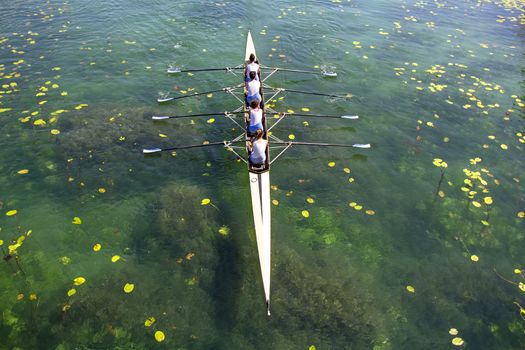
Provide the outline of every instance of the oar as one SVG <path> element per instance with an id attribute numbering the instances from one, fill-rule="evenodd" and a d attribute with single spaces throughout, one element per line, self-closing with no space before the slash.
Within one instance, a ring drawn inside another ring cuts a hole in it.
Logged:
<path id="1" fill-rule="evenodd" d="M 161 149 L 162 148 L 154 148 L 144 149 L 141 151 L 145 154 L 149 154 L 167 151 L 177 150 L 184 149 L 196 148 L 221 145 L 227 146 L 233 143 L 246 142 L 243 140 L 239 141 L 231 142 L 233 141 L 227 141 L 213 142 L 200 144 L 190 145 L 186 145 L 173 147 Z"/>
<path id="2" fill-rule="evenodd" d="M 244 111 L 230 112 L 227 111 L 223 112 L 214 112 L 206 113 L 190 114 L 184 115 L 164 116 L 151 116 L 152 120 L 161 120 L 177 118 L 201 117 L 204 116 L 215 116 L 233 114 L 241 114 L 245 113 Z"/>
<path id="3" fill-rule="evenodd" d="M 271 67 L 264 66 L 260 67 L 263 69 L 274 70 L 278 71 L 291 72 L 305 74 L 310 74 L 327 76 L 332 77 L 336 77 L 338 73 L 331 71 L 320 71 L 322 72 L 316 71 L 302 70 L 294 69 L 290 69 L 275 67 Z"/>
<path id="4" fill-rule="evenodd" d="M 170 101 L 175 100 L 192 97 L 203 95 L 211 93 L 225 91 L 239 87 L 243 85 L 243 84 L 240 85 L 214 90 L 198 93 L 197 93 L 186 95 L 175 97 L 161 97 L 156 100 L 160 103 L 161 103 Z"/>
<path id="5" fill-rule="evenodd" d="M 297 116 L 312 117 L 329 118 L 346 119 L 350 119 L 354 120 L 359 119 L 359 115 L 330 115 L 316 114 L 312 114 L 292 113 L 286 113 L 287 116 Z M 281 115 L 285 113 L 279 112 L 277 113 Z"/>
<path id="6" fill-rule="evenodd" d="M 182 69 L 179 67 L 170 67 L 167 69 L 167 73 L 172 74 L 176 73 L 193 72 L 217 71 L 241 70 L 245 69 L 243 68 L 245 67 L 233 67 L 213 68 L 208 68 L 188 69 Z"/>
<path id="7" fill-rule="evenodd" d="M 274 89 L 278 89 L 284 92 L 288 92 L 304 94 L 311 95 L 321 96 L 337 98 L 349 98 L 352 96 L 346 96 L 330 94 L 326 94 L 313 92 L 298 90 L 289 89 L 281 88 L 272 88 Z"/>
<path id="8" fill-rule="evenodd" d="M 288 142 L 272 142 L 272 144 L 294 145 L 318 146 L 327 147 L 340 147 L 359 148 L 366 149 L 371 148 L 371 144 L 338 144 L 326 143 L 306 142 L 302 142 L 290 141 Z"/>
<path id="9" fill-rule="evenodd" d="M 173 119 L 194 117 L 211 116 L 216 116 L 232 114 L 244 114 L 244 111 L 235 111 L 230 112 L 226 111 L 224 112 L 217 112 L 203 113 L 183 115 L 165 116 L 151 116 L 152 120 L 160 120 Z M 346 119 L 350 119 L 354 120 L 359 119 L 359 115 L 333 115 L 313 114 L 291 113 L 287 113 L 286 116 L 297 116 L 312 117 Z M 284 114 L 284 112 L 276 112 L 280 115 Z"/>

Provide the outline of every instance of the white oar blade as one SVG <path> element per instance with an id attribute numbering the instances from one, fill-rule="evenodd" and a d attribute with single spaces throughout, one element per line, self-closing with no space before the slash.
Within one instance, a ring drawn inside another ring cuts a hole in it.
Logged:
<path id="1" fill-rule="evenodd" d="M 143 153 L 146 154 L 161 152 L 163 150 L 159 148 L 152 148 L 150 149 L 143 149 Z"/>
<path id="2" fill-rule="evenodd" d="M 167 116 L 152 116 L 152 118 L 151 116 L 152 120 L 161 120 L 168 119 L 171 117 Z"/>
<path id="3" fill-rule="evenodd" d="M 167 73 L 169 74 L 180 73 L 181 69 L 178 67 L 170 67 L 167 69 Z"/>
<path id="4" fill-rule="evenodd" d="M 324 75 L 322 76 L 333 77 L 337 77 L 337 73 L 332 71 L 325 71 L 321 73 Z"/>
<path id="5" fill-rule="evenodd" d="M 351 120 L 359 119 L 359 116 L 357 115 L 342 115 L 341 118 L 344 119 L 353 119 Z"/>
<path id="6" fill-rule="evenodd" d="M 353 144 L 352 146 L 356 148 L 371 148 L 371 145 L 369 144 Z"/>
<path id="7" fill-rule="evenodd" d="M 159 98 L 156 100 L 160 103 L 167 102 L 173 100 L 173 98 L 171 97 L 167 98 Z"/>

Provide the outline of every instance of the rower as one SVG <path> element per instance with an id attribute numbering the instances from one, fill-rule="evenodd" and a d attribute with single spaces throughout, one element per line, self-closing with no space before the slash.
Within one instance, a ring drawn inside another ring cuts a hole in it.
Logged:
<path id="1" fill-rule="evenodd" d="M 248 142 L 248 149 L 250 153 L 249 158 L 250 164 L 254 166 L 258 166 L 263 165 L 266 161 L 266 150 L 268 141 L 263 138 L 263 129 L 257 129 L 255 139 L 256 140 L 252 142 Z"/>
<path id="2" fill-rule="evenodd" d="M 250 105 L 249 114 L 249 125 L 247 131 L 250 136 L 255 134 L 258 129 L 264 129 L 262 124 L 263 112 L 259 105 L 259 101 L 255 100 L 253 100 Z"/>
<path id="3" fill-rule="evenodd" d="M 254 71 L 255 73 L 256 71 L 256 79 L 259 80 L 260 72 L 260 66 L 255 59 L 255 55 L 253 52 L 251 55 L 250 53 L 248 64 L 246 65 L 245 72 L 245 81 L 247 81 L 251 80 L 250 76 L 250 72 Z"/>
<path id="4" fill-rule="evenodd" d="M 246 100 L 247 104 L 251 104 L 252 101 L 256 100 L 261 103 L 262 99 L 262 98 L 260 94 L 260 89 L 261 85 L 259 81 L 257 80 L 256 79 L 256 73 L 255 71 L 251 71 L 249 76 L 251 80 L 246 83 L 246 87 L 247 93 Z"/>

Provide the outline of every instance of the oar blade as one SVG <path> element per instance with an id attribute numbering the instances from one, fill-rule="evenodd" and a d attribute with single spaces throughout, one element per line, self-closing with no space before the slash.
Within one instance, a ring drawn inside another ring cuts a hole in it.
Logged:
<path id="1" fill-rule="evenodd" d="M 170 101 L 174 99 L 173 97 L 159 97 L 157 100 L 158 103 L 162 103 Z"/>
<path id="2" fill-rule="evenodd" d="M 339 118 L 345 119 L 349 119 L 354 120 L 359 119 L 359 116 L 357 115 L 343 115 Z"/>
<path id="3" fill-rule="evenodd" d="M 353 144 L 352 147 L 357 148 L 361 148 L 366 149 L 371 148 L 371 145 L 369 144 Z"/>
<path id="4" fill-rule="evenodd" d="M 333 71 L 323 71 L 322 74 L 323 76 L 330 77 L 337 77 L 337 73 Z"/>
<path id="5" fill-rule="evenodd" d="M 167 73 L 170 74 L 180 73 L 181 72 L 181 68 L 179 67 L 175 67 L 171 66 L 167 69 Z"/>
<path id="6" fill-rule="evenodd" d="M 149 149 L 143 149 L 143 154 L 148 154 L 161 152 L 163 150 L 159 148 L 151 148 Z"/>
<path id="7" fill-rule="evenodd" d="M 163 120 L 168 119 L 171 117 L 169 116 L 152 116 L 151 119 L 154 120 Z"/>

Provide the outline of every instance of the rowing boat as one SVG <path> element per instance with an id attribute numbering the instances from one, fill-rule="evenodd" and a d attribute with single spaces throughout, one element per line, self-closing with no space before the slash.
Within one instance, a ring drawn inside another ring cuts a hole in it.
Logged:
<path id="1" fill-rule="evenodd" d="M 267 315 L 270 315 L 271 248 L 271 211 L 270 188 L 270 165 L 292 146 L 341 147 L 346 147 L 362 149 L 370 148 L 370 144 L 345 144 L 291 141 L 284 141 L 269 131 L 286 117 L 310 117 L 339 118 L 347 120 L 355 120 L 360 118 L 356 115 L 342 115 L 310 114 L 279 112 L 266 106 L 262 100 L 261 107 L 263 111 L 263 137 L 268 141 L 272 140 L 272 149 L 282 149 L 270 162 L 270 147 L 268 142 L 266 149 L 266 162 L 261 165 L 254 165 L 250 163 L 249 158 L 250 151 L 248 145 L 251 138 L 247 131 L 249 123 L 249 110 L 245 102 L 244 82 L 245 74 L 242 74 L 243 83 L 237 85 L 209 91 L 174 97 L 163 94 L 157 99 L 158 103 L 163 103 L 190 97 L 196 97 L 222 91 L 231 95 L 241 103 L 240 107 L 232 111 L 203 113 L 169 116 L 152 116 L 153 120 L 162 120 L 174 118 L 202 117 L 213 115 L 221 115 L 230 120 L 243 130 L 242 134 L 228 141 L 210 142 L 193 145 L 184 145 L 167 148 L 153 148 L 143 149 L 143 154 L 148 154 L 166 151 L 222 145 L 229 151 L 233 152 L 237 158 L 245 162 L 248 168 L 253 217 L 258 253 L 260 269 L 262 278 Z M 271 71 L 264 79 L 260 75 L 261 87 L 261 96 L 264 100 L 263 88 L 273 93 L 266 101 L 271 101 L 279 94 L 288 92 L 327 97 L 331 99 L 346 99 L 350 96 L 339 95 L 272 87 L 265 81 L 278 71 L 311 74 L 317 74 L 328 77 L 333 77 L 337 76 L 336 72 L 323 70 L 321 72 L 273 67 L 266 67 L 261 65 L 261 70 Z M 236 72 L 245 70 L 249 57 L 252 53 L 257 57 L 251 33 L 248 32 L 246 42 L 244 63 L 235 67 L 213 68 L 182 69 L 178 67 L 168 67 L 167 74 L 173 74 L 186 72 L 223 71 L 239 76 Z M 238 153 L 236 143 L 245 142 L 245 147 L 248 155 L 246 159 Z M 277 116 L 272 125 L 268 128 L 266 115 L 267 111 Z M 243 115 L 245 123 L 242 125 L 234 119 L 239 115 Z"/>
<path id="2" fill-rule="evenodd" d="M 266 161 L 262 166 L 256 167 L 248 161 L 249 178 L 252 206 L 254 224 L 257 242 L 259 260 L 267 309 L 267 314 L 270 315 L 270 291 L 271 269 L 271 216 L 270 193 L 270 172 L 269 149 L 269 141 L 266 148 Z M 245 66 L 249 62 L 249 58 L 252 53 L 257 57 L 252 37 L 250 32 L 248 32 L 246 44 L 245 57 Z M 261 104 L 263 111 L 263 137 L 268 140 L 267 131 L 266 115 L 264 105 L 264 96 L 261 91 L 262 100 Z M 246 125 L 246 131 L 249 127 L 249 110 L 245 103 L 244 108 Z M 246 144 L 248 156 L 249 156 L 248 144 L 251 138 L 247 131 L 246 132 Z"/>

